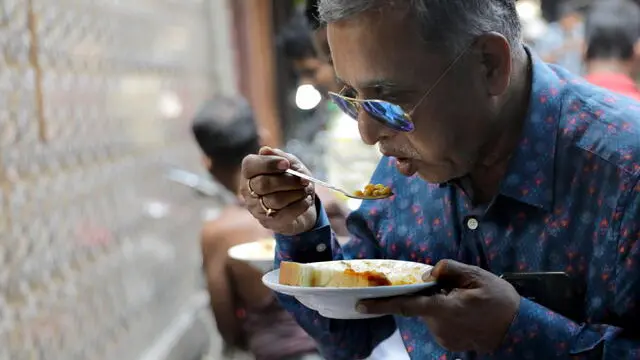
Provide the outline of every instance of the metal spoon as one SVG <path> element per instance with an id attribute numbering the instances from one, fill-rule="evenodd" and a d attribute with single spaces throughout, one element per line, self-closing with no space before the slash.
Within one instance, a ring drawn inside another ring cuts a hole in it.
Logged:
<path id="1" fill-rule="evenodd" d="M 365 200 L 376 200 L 385 199 L 393 195 L 393 192 L 386 195 L 374 197 L 360 196 L 355 195 L 355 193 L 346 191 L 335 186 L 325 182 L 304 174 L 288 168 L 285 172 L 291 175 L 307 180 L 316 184 L 340 193 L 341 193 L 347 197 L 354 199 Z"/>

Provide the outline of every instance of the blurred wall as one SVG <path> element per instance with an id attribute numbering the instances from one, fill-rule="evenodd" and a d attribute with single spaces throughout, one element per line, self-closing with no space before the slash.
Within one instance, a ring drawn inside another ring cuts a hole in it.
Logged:
<path id="1" fill-rule="evenodd" d="M 234 92 L 236 81 L 229 35 L 229 8 L 224 0 L 0 0 L 0 209 L 0 359 L 86 360 L 91 359 L 136 359 L 170 323 L 186 302 L 200 289 L 198 239 L 203 206 L 188 189 L 162 179 L 169 164 L 192 170 L 199 169 L 199 154 L 192 142 L 188 127 L 190 117 L 202 100 L 217 90 Z"/>
<path id="2" fill-rule="evenodd" d="M 240 69 L 238 76 L 239 91 L 249 100 L 253 107 L 258 124 L 261 128 L 264 144 L 271 146 L 282 146 L 281 122 L 278 99 L 276 76 L 274 29 L 273 19 L 274 5 L 270 0 L 234 0 L 229 2 L 233 9 L 234 21 L 234 37 L 236 44 L 236 59 Z"/>

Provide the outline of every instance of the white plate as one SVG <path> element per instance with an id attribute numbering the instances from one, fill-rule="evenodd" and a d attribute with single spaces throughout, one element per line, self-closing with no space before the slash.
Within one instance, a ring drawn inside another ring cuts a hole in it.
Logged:
<path id="1" fill-rule="evenodd" d="M 273 270 L 275 251 L 275 239 L 264 239 L 253 242 L 241 244 L 231 247 L 228 251 L 228 256 L 233 259 L 245 262 L 252 266 L 263 273 Z"/>
<path id="2" fill-rule="evenodd" d="M 302 287 L 282 285 L 279 282 L 279 268 L 264 275 L 262 280 L 265 285 L 276 292 L 294 297 L 306 307 L 316 311 L 321 315 L 327 318 L 340 319 L 362 319 L 379 317 L 383 315 L 361 314 L 355 310 L 358 301 L 363 299 L 380 298 L 407 295 L 421 291 L 435 285 L 435 282 L 422 283 L 409 285 L 353 288 L 318 287 Z M 387 263 L 392 262 L 407 262 L 395 260 L 365 260 L 370 263 L 373 262 Z M 425 272 L 429 271 L 433 266 L 417 263 L 410 263 L 423 267 Z M 362 260 L 350 260 L 350 262 L 356 262 Z"/>

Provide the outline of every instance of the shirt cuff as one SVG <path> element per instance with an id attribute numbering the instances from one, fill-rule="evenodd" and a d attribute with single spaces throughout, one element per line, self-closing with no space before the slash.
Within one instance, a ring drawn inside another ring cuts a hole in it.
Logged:
<path id="1" fill-rule="evenodd" d="M 568 359 L 572 355 L 594 350 L 604 339 L 605 334 L 578 324 L 526 298 L 521 298 L 520 308 L 510 327 L 500 348 L 494 352 L 495 358 L 514 360 L 551 358 Z"/>
<path id="2" fill-rule="evenodd" d="M 293 261 L 301 263 L 307 263 L 333 260 L 332 249 L 332 232 L 327 214 L 320 200 L 316 196 L 316 207 L 318 214 L 316 225 L 312 230 L 295 236 L 290 236 L 279 234 L 275 234 L 276 242 L 276 256 L 275 263 L 277 269 L 281 261 Z"/>

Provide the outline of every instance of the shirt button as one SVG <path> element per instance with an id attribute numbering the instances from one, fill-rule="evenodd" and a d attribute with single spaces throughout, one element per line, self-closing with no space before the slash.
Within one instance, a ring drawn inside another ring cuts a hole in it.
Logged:
<path id="1" fill-rule="evenodd" d="M 472 217 L 468 219 L 466 224 L 469 230 L 475 230 L 479 227 L 479 223 L 477 219 L 473 217 Z"/>
<path id="2" fill-rule="evenodd" d="M 327 248 L 328 247 L 324 244 L 320 244 L 316 246 L 317 253 L 318 252 L 324 252 Z"/>

